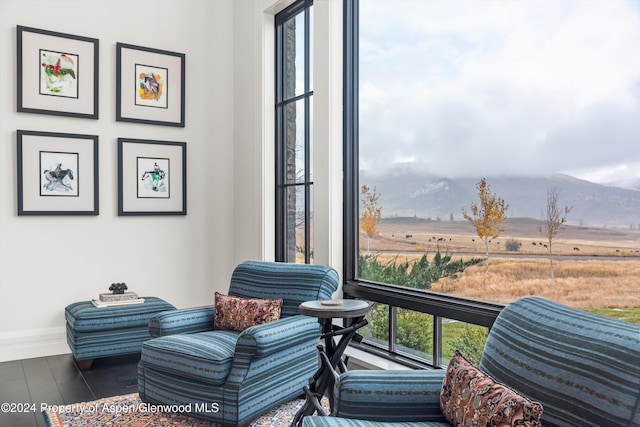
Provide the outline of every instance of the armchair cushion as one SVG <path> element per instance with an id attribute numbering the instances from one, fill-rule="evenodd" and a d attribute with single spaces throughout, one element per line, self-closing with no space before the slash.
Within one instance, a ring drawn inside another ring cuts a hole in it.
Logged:
<path id="1" fill-rule="evenodd" d="M 179 309 L 162 312 L 152 317 L 149 321 L 149 334 L 153 337 L 157 337 L 178 334 L 203 332 L 213 330 L 214 309 L 213 306 L 185 309 Z"/>
<path id="2" fill-rule="evenodd" d="M 163 371 L 206 382 L 212 385 L 219 385 L 224 383 L 231 369 L 236 343 L 239 333 L 235 331 L 209 331 L 196 334 L 183 334 L 161 337 L 145 342 L 141 356 L 141 363 Z"/>
<path id="3" fill-rule="evenodd" d="M 281 298 L 275 299 L 241 298 L 243 297 L 230 296 L 215 292 L 215 307 L 214 328 L 218 330 L 234 330 L 240 332 L 251 326 L 262 324 L 279 319 L 283 302 Z"/>
<path id="4" fill-rule="evenodd" d="M 341 418 L 365 419 L 369 422 L 378 421 L 387 423 L 392 422 L 446 422 L 440 409 L 440 396 L 445 370 L 437 370 L 353 370 L 342 374 L 336 382 L 334 397 L 334 415 Z"/>
<path id="5" fill-rule="evenodd" d="M 255 326 L 244 330 L 239 336 L 235 351 L 237 358 L 245 359 L 260 358 L 280 352 L 286 351 L 303 344 L 319 339 L 320 331 L 318 324 L 317 319 L 299 315 L 283 318 L 277 321 Z"/>
<path id="6" fill-rule="evenodd" d="M 483 426 L 487 425 L 498 426 L 518 426 L 539 427 L 543 410 L 542 405 L 518 394 L 505 385 L 497 383 L 490 377 L 469 362 L 457 349 L 448 366 L 443 384 L 440 402 L 442 411 L 446 419 L 454 426 Z"/>

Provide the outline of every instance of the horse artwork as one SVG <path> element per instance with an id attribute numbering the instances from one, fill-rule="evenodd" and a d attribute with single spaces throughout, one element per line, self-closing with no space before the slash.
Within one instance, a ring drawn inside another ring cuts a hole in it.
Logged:
<path id="1" fill-rule="evenodd" d="M 157 192 L 162 185 L 166 174 L 163 170 L 158 169 L 153 171 L 145 171 L 140 179 L 143 181 L 148 179 L 151 184 L 151 189 Z"/>
<path id="2" fill-rule="evenodd" d="M 62 152 L 40 151 L 40 196 L 79 196 L 79 179 L 78 175 L 79 153 Z"/>
<path id="3" fill-rule="evenodd" d="M 78 81 L 77 76 L 78 68 L 77 64 L 79 59 L 77 55 L 60 53 L 41 50 L 41 68 L 42 66 L 40 94 L 47 95 L 61 96 L 73 98 L 78 98 Z"/>
<path id="4" fill-rule="evenodd" d="M 73 171 L 70 169 L 62 169 L 62 165 L 60 162 L 54 170 L 44 170 L 43 174 L 46 181 L 43 185 L 44 189 L 51 192 L 66 192 L 73 191 L 73 186 L 71 182 L 74 178 Z"/>
<path id="5" fill-rule="evenodd" d="M 139 161 L 145 160 L 145 167 L 138 169 L 142 171 L 139 181 L 138 197 L 144 197 L 156 198 L 159 197 L 168 197 L 168 181 L 167 177 L 168 173 L 168 159 L 150 159 L 145 159 L 139 159 Z M 153 162 L 152 166 L 149 160 Z"/>

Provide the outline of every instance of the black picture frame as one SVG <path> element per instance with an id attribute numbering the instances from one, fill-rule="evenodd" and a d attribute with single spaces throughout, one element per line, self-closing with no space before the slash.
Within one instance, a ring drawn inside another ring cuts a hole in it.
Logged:
<path id="1" fill-rule="evenodd" d="M 185 127 L 185 54 L 117 42 L 116 47 L 116 121 L 168 126 Z"/>
<path id="2" fill-rule="evenodd" d="M 136 139 L 128 138 L 118 138 L 117 148 L 118 176 L 118 216 L 165 215 L 187 215 L 187 173 L 186 142 L 180 142 Z"/>
<path id="3" fill-rule="evenodd" d="M 99 119 L 99 39 L 22 26 L 17 26 L 17 111 L 22 112 L 92 119 Z"/>
<path id="4" fill-rule="evenodd" d="M 98 135 L 93 135 L 17 130 L 17 212 L 19 216 L 28 215 L 99 215 L 99 184 Z"/>

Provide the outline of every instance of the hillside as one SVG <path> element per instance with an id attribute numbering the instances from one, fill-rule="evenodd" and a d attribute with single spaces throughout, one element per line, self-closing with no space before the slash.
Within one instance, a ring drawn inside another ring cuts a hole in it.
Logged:
<path id="1" fill-rule="evenodd" d="M 494 192 L 508 204 L 507 216 L 511 218 L 542 218 L 542 213 L 546 206 L 547 190 L 554 186 L 558 188 L 560 196 L 559 205 L 573 207 L 567 218 L 568 224 L 576 226 L 630 230 L 640 230 L 640 191 L 631 189 L 601 185 L 569 176 L 559 174 L 545 177 L 487 177 L 492 192 Z M 464 178 L 452 179 L 407 172 L 396 172 L 383 176 L 368 176 L 364 173 L 360 178 L 360 183 L 376 188 L 381 195 L 378 204 L 382 209 L 382 217 L 413 217 L 445 221 L 462 219 L 462 209 L 468 209 L 471 202 L 478 202 L 475 186 L 480 178 Z"/>

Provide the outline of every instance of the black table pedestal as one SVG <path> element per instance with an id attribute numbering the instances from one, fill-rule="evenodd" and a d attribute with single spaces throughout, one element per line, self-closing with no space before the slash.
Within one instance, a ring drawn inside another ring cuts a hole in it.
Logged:
<path id="1" fill-rule="evenodd" d="M 319 415 L 324 416 L 328 415 L 322 404 L 322 399 L 326 392 L 329 398 L 331 412 L 333 408 L 333 386 L 337 375 L 346 371 L 347 369 L 343 354 L 349 344 L 354 338 L 358 330 L 368 323 L 364 316 L 371 310 L 371 306 L 362 300 L 351 300 L 335 301 L 312 301 L 301 304 L 299 308 L 300 314 L 311 316 L 319 318 L 319 322 L 322 326 L 322 336 L 325 345 L 319 345 L 320 367 L 309 381 L 309 385 L 302 388 L 307 398 L 296 414 L 290 427 L 300 427 L 305 416 L 312 415 L 315 411 Z M 333 324 L 333 318 L 348 318 L 352 319 L 351 325 L 343 328 Z M 341 337 L 337 343 L 333 339 L 337 336 Z"/>

